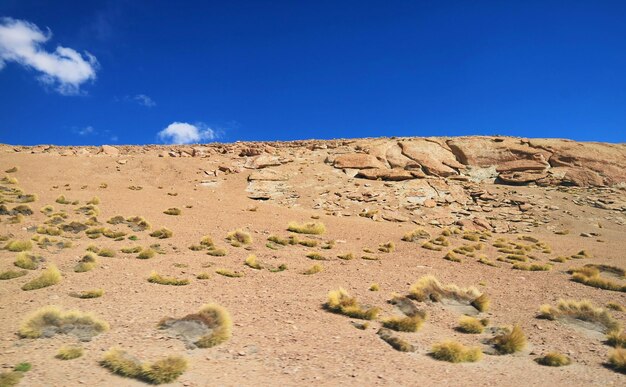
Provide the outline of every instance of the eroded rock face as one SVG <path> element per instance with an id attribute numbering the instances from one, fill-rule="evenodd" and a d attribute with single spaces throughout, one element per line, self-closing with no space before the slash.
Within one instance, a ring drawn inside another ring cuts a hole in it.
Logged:
<path id="1" fill-rule="evenodd" d="M 540 185 L 609 186 L 626 183 L 626 144 L 585 143 L 558 139 L 527 139 L 507 137 L 460 137 L 452 138 L 379 139 L 359 142 L 354 148 L 368 153 L 343 153 L 335 157 L 328 155 L 334 167 L 352 171 L 351 176 L 371 180 L 402 181 L 430 176 L 434 177 L 477 182 L 487 180 L 516 185 L 535 183 Z"/>

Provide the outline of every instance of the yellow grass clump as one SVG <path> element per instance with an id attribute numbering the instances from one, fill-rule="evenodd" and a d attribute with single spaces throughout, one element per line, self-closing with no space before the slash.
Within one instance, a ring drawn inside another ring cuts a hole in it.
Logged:
<path id="1" fill-rule="evenodd" d="M 607 333 L 619 330 L 620 326 L 619 322 L 613 318 L 609 312 L 602 308 L 596 307 L 588 300 L 577 301 L 573 300 L 559 300 L 556 307 L 546 304 L 541 306 L 538 317 L 550 320 L 556 320 L 560 318 L 566 317 L 599 324 L 604 326 Z"/>
<path id="2" fill-rule="evenodd" d="M 302 274 L 306 275 L 310 275 L 318 273 L 322 271 L 323 271 L 323 266 L 318 264 L 314 264 L 314 265 L 304 271 Z"/>
<path id="3" fill-rule="evenodd" d="M 245 265 L 251 268 L 259 270 L 263 268 L 262 267 L 261 265 L 257 260 L 256 255 L 252 254 L 250 254 L 245 260 Z"/>
<path id="4" fill-rule="evenodd" d="M 464 333 L 479 334 L 483 332 L 484 326 L 482 321 L 474 317 L 468 316 L 463 316 L 459 319 L 459 323 L 457 329 L 457 330 Z"/>
<path id="5" fill-rule="evenodd" d="M 64 360 L 72 360 L 81 357 L 83 354 L 83 348 L 79 347 L 71 346 L 64 346 L 60 348 L 55 356 L 57 359 Z"/>
<path id="6" fill-rule="evenodd" d="M 172 215 L 176 216 L 181 214 L 182 213 L 180 209 L 176 208 L 168 208 L 168 209 L 163 212 L 163 213 L 168 215 Z"/>
<path id="7" fill-rule="evenodd" d="M 97 255 L 103 257 L 113 257 L 117 254 L 116 253 L 113 249 L 107 248 L 102 248 L 98 250 Z"/>
<path id="8" fill-rule="evenodd" d="M 326 260 L 326 257 L 325 257 L 321 254 L 317 252 L 312 252 L 307 254 L 306 253 L 306 257 L 313 260 Z"/>
<path id="9" fill-rule="evenodd" d="M 186 371 L 188 367 L 188 363 L 185 358 L 178 356 L 168 356 L 160 359 L 152 363 L 142 362 L 125 351 L 118 348 L 112 348 L 104 354 L 104 358 L 99 363 L 104 367 L 108 369 L 112 372 L 121 376 L 137 379 L 152 384 L 158 384 L 171 383 Z"/>
<path id="10" fill-rule="evenodd" d="M 51 286 L 57 284 L 61 281 L 61 273 L 56 266 L 50 265 L 47 269 L 43 270 L 39 276 L 33 279 L 22 286 L 22 290 L 28 291 L 33 290 L 39 289 Z"/>
<path id="11" fill-rule="evenodd" d="M 9 242 L 5 245 L 4 249 L 14 252 L 20 252 L 30 250 L 32 249 L 32 244 L 30 240 L 13 240 Z"/>
<path id="12" fill-rule="evenodd" d="M 380 288 L 379 284 L 375 283 L 373 283 L 369 288 L 370 291 L 379 291 L 380 289 Z"/>
<path id="13" fill-rule="evenodd" d="M 494 347 L 498 353 L 503 354 L 509 354 L 513 353 L 518 352 L 524 349 L 526 345 L 526 337 L 524 333 L 519 325 L 515 325 L 509 332 L 498 335 L 494 337 L 489 341 Z"/>
<path id="14" fill-rule="evenodd" d="M 160 239 L 164 239 L 172 237 L 173 233 L 173 232 L 166 228 L 163 228 L 156 230 L 149 234 L 152 237 Z"/>
<path id="15" fill-rule="evenodd" d="M 153 283 L 164 285 L 168 285 L 179 286 L 187 285 L 191 282 L 187 279 L 178 279 L 180 278 L 162 276 L 153 271 L 148 279 L 148 282 Z"/>
<path id="16" fill-rule="evenodd" d="M 403 241 L 410 242 L 414 242 L 418 241 L 422 239 L 428 239 L 432 236 L 429 233 L 422 229 L 416 229 L 414 230 L 406 233 L 401 239 Z"/>
<path id="17" fill-rule="evenodd" d="M 227 234 L 226 238 L 232 246 L 237 247 L 250 244 L 253 241 L 251 236 L 248 232 L 238 229 Z"/>
<path id="18" fill-rule="evenodd" d="M 626 311 L 626 308 L 620 304 L 616 302 L 611 302 L 613 301 L 606 303 L 606 307 L 609 309 L 617 311 L 622 312 Z"/>
<path id="19" fill-rule="evenodd" d="M 482 295 L 475 287 L 465 288 L 460 288 L 455 285 L 444 285 L 440 283 L 438 279 L 431 275 L 427 275 L 418 279 L 418 281 L 410 287 L 409 296 L 414 299 L 421 302 L 428 300 L 439 302 L 444 298 L 467 302 L 481 312 L 488 310 L 489 304 L 489 298 L 483 293 Z"/>
<path id="20" fill-rule="evenodd" d="M 74 271 L 78 273 L 79 272 L 86 272 L 91 270 L 95 268 L 97 263 L 96 257 L 92 254 L 91 253 L 87 253 L 78 263 L 74 268 Z"/>
<path id="21" fill-rule="evenodd" d="M 606 337 L 606 343 L 611 346 L 614 347 L 619 347 L 626 348 L 626 332 L 620 329 L 620 330 L 613 331 L 608 333 Z"/>
<path id="22" fill-rule="evenodd" d="M 380 309 L 376 307 L 365 308 L 360 305 L 355 297 L 351 297 L 342 287 L 337 290 L 333 290 L 329 292 L 327 301 L 324 305 L 325 308 L 331 312 L 341 314 L 349 317 L 367 320 L 373 320 L 378 316 Z"/>
<path id="23" fill-rule="evenodd" d="M 326 230 L 325 225 L 320 222 L 311 222 L 300 224 L 296 222 L 290 222 L 287 229 L 288 231 L 303 234 L 309 234 L 316 235 L 323 234 Z"/>
<path id="24" fill-rule="evenodd" d="M 94 290 L 89 290 L 78 292 L 74 292 L 70 293 L 70 296 L 77 298 L 86 299 L 98 298 L 102 296 L 104 294 L 104 290 L 102 289 L 92 289 Z"/>
<path id="25" fill-rule="evenodd" d="M 105 322 L 88 313 L 84 313 L 76 310 L 64 311 L 54 306 L 47 306 L 36 311 L 26 318 L 21 324 L 18 332 L 21 337 L 26 338 L 38 338 L 42 336 L 45 330 L 48 331 L 54 329 L 56 333 L 64 333 L 63 329 L 69 326 L 73 328 L 82 327 L 87 327 L 91 329 L 95 335 L 103 332 L 109 329 L 109 325 Z"/>
<path id="26" fill-rule="evenodd" d="M 24 270 L 9 270 L 1 272 L 0 273 L 0 280 L 8 280 L 21 277 L 26 275 L 28 271 Z"/>
<path id="27" fill-rule="evenodd" d="M 385 328 L 380 328 L 377 333 L 377 334 L 382 340 L 386 342 L 396 350 L 402 352 L 411 352 L 416 349 L 410 343 L 403 339 L 393 334 L 392 330 Z M 363 329 L 367 329 L 366 325 Z"/>
<path id="28" fill-rule="evenodd" d="M 529 271 L 547 271 L 551 270 L 552 266 L 548 264 L 536 264 L 534 263 L 529 265 L 521 263 L 515 263 L 512 267 L 512 269 L 518 270 Z"/>
<path id="29" fill-rule="evenodd" d="M 391 329 L 396 331 L 407 332 L 416 332 L 420 329 L 424 322 L 424 319 L 420 314 L 416 314 L 412 316 L 406 316 L 400 317 L 396 316 L 387 318 L 382 321 L 382 325 L 386 328 Z"/>
<path id="30" fill-rule="evenodd" d="M 223 269 L 216 269 L 216 273 L 223 276 L 232 278 L 236 278 L 243 277 L 243 274 L 241 273 L 221 268 Z"/>
<path id="31" fill-rule="evenodd" d="M 148 259 L 152 258 L 156 254 L 155 251 L 149 248 L 146 248 L 142 250 L 137 256 L 138 259 Z"/>
<path id="32" fill-rule="evenodd" d="M 445 361 L 454 363 L 467 362 L 478 362 L 482 357 L 482 350 L 478 347 L 467 347 L 460 343 L 448 340 L 434 345 L 433 346 L 430 353 L 430 356 L 437 360 Z"/>
<path id="33" fill-rule="evenodd" d="M 0 375 L 0 386 L 5 387 L 10 387 L 17 386 L 21 380 L 23 376 L 23 372 L 15 371 L 7 371 L 5 372 L 1 372 Z"/>
<path id="34" fill-rule="evenodd" d="M 379 245 L 378 250 L 378 251 L 386 253 L 390 253 L 394 251 L 395 251 L 395 244 L 393 241 L 389 241 L 389 242 L 382 244 Z"/>
<path id="35" fill-rule="evenodd" d="M 28 270 L 34 270 L 38 268 L 42 257 L 37 257 L 33 255 L 29 254 L 25 252 L 18 253 L 14 262 L 14 265 L 20 268 Z"/>
<path id="36" fill-rule="evenodd" d="M 571 364 L 571 359 L 567 356 L 560 353 L 554 352 L 550 352 L 545 355 L 535 359 L 536 362 L 541 365 L 553 367 L 558 367 L 565 366 Z"/>
<path id="37" fill-rule="evenodd" d="M 608 364 L 615 370 L 622 373 L 626 373 L 626 348 L 617 348 L 613 350 L 609 353 Z"/>

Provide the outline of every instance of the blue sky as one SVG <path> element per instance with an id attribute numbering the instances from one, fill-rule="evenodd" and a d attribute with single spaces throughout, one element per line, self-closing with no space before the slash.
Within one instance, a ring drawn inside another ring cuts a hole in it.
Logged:
<path id="1" fill-rule="evenodd" d="M 533 137 L 561 137 L 582 140 L 626 142 L 626 1 L 321 1 L 91 1 L 0 0 L 0 81 L 0 142 L 14 144 L 130 144 L 387 136 L 499 134 Z"/>

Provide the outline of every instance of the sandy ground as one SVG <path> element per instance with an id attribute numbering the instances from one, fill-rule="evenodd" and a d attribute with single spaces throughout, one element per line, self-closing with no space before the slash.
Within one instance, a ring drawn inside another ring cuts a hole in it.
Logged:
<path id="1" fill-rule="evenodd" d="M 22 385 L 45 386 L 99 385 L 131 386 L 144 383 L 111 374 L 97 363 L 108 348 L 118 345 L 145 361 L 172 354 L 188 357 L 190 368 L 174 383 L 188 386 L 223 385 L 483 385 L 625 385 L 626 377 L 604 366 L 610 347 L 603 343 L 602 335 L 557 321 L 537 320 L 538 306 L 561 299 L 588 299 L 600 307 L 611 301 L 626 306 L 626 293 L 592 288 L 572 281 L 566 269 L 594 262 L 626 267 L 626 214 L 574 203 L 572 197 L 590 195 L 583 190 L 573 192 L 535 187 L 485 186 L 497 195 L 522 195 L 537 198 L 526 217 L 546 220 L 519 234 L 492 234 L 514 240 L 520 235 L 531 235 L 551 245 L 552 254 L 540 254 L 542 261 L 586 249 L 593 258 L 556 263 L 550 272 L 513 271 L 510 264 L 498 262 L 499 267 L 486 266 L 466 257 L 460 264 L 442 259 L 447 250 L 437 253 L 399 239 L 424 219 L 408 215 L 414 222 L 390 222 L 357 216 L 357 208 L 372 208 L 385 203 L 354 203 L 340 215 L 315 207 L 316 200 L 332 196 L 333 192 L 357 190 L 367 183 L 372 191 L 402 184 L 350 179 L 322 162 L 322 155 L 304 157 L 274 169 L 291 173 L 290 190 L 296 193 L 290 200 L 254 201 L 246 194 L 248 171 L 217 176 L 204 186 L 205 172 L 232 159 L 227 155 L 214 158 L 179 158 L 157 157 L 156 153 L 126 156 L 66 156 L 7 152 L 0 154 L 1 171 L 17 165 L 18 187 L 38 197 L 31 205 L 35 213 L 19 224 L 9 224 L 3 215 L 0 234 L 26 240 L 36 234 L 28 229 L 48 219 L 39 209 L 48 204 L 67 211 L 71 219 L 85 221 L 85 216 L 73 214 L 76 206 L 54 203 L 59 194 L 83 204 L 96 195 L 100 199 L 98 219 L 103 222 L 116 215 L 146 217 L 153 229 L 164 226 L 173 231 L 173 238 L 157 240 L 146 231 L 133 233 L 124 225 L 111 227 L 139 236 L 137 241 L 86 238 L 84 233 L 69 235 L 74 247 L 60 250 L 34 248 L 34 252 L 60 267 L 64 279 L 57 285 L 34 291 L 22 291 L 20 286 L 36 276 L 40 269 L 20 278 L 0 282 L 0 364 L 7 369 L 20 362 L 29 361 L 34 367 L 22 378 Z M 430 316 L 417 333 L 397 333 L 416 347 L 415 353 L 397 352 L 375 334 L 381 324 L 375 320 L 366 331 L 354 328 L 353 319 L 323 310 L 328 291 L 342 287 L 365 304 L 381 307 L 383 317 L 400 313 L 387 302 L 394 293 L 407 294 L 410 285 L 425 274 L 433 274 L 443 282 L 477 287 L 491 297 L 491 308 L 480 316 L 489 318 L 491 326 L 520 324 L 529 339 L 525 350 L 509 356 L 485 355 L 480 362 L 455 364 L 434 360 L 428 354 L 432 345 L 448 338 L 487 349 L 485 342 L 492 334 L 467 335 L 454 330 L 461 313 L 438 303 L 418 303 Z M 46 339 L 20 339 L 16 331 L 27 314 L 47 305 L 92 312 L 108 322 L 112 329 L 83 344 L 85 356 L 68 362 L 54 359 L 59 346 L 79 343 L 69 334 Z M 233 336 L 229 341 L 211 349 L 186 349 L 183 342 L 156 328 L 157 321 L 167 316 L 179 317 L 194 312 L 210 301 L 226 307 L 234 319 Z M 313 215 L 326 225 L 326 233 L 311 239 L 337 241 L 330 251 L 291 245 L 275 251 L 266 247 L 268 235 L 287 236 L 288 221 L 309 222 Z M 77 274 L 72 269 L 90 244 L 117 250 L 114 258 L 100 258 L 97 269 Z M 225 257 L 213 257 L 187 248 L 208 234 L 229 252 Z M 160 243 L 165 253 L 144 261 L 119 251 L 122 247 Z M 569 355 L 574 364 L 558 368 L 539 366 L 533 359 L 552 350 Z M 250 232 L 254 240 L 249 248 L 232 247 L 223 239 L 229 231 L 241 228 Z M 192 280 L 188 286 L 166 286 L 146 282 L 151 271 Z M 245 267 L 243 261 L 252 252 L 266 265 L 287 264 L 288 270 L 277 273 Z M 71 298 L 71 292 L 102 287 L 106 293 L 100 299 Z M 395 252 L 367 254 L 362 251 L 388 241 L 396 243 Z M 0 249 L 0 271 L 11 269 L 16 253 Z M 244 272 L 242 278 L 229 278 L 214 274 L 217 267 Z M 302 271 L 320 262 L 325 270 L 315 275 L 302 275 Z M 314 262 L 304 255 L 317 250 L 330 260 Z M 488 241 L 484 252 L 493 262 L 500 255 Z M 358 259 L 346 261 L 335 258 L 343 252 L 353 252 Z M 436 237 L 442 228 L 426 223 L 422 227 Z M 181 208 L 183 214 L 173 217 L 162 212 L 171 207 Z M 613 316 L 624 324 L 626 313 L 612 310 Z M 456 236 L 450 238 L 453 248 L 467 242 Z M 436 217 L 447 208 L 422 209 Z M 211 274 L 209 280 L 198 280 L 194 277 L 202 271 Z M 360 259 L 363 254 L 380 257 L 376 262 Z M 569 229 L 568 235 L 556 235 L 553 229 Z M 381 285 L 378 292 L 368 291 L 372 282 Z M 598 237 L 580 237 L 580 233 L 598 233 Z M 142 190 L 130 190 L 128 186 L 141 186 Z"/>

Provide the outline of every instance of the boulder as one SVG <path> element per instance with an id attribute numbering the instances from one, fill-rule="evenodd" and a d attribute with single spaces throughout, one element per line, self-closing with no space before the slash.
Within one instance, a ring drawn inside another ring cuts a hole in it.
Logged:
<path id="1" fill-rule="evenodd" d="M 119 150 L 115 147 L 107 145 L 102 145 L 99 152 L 100 153 L 107 155 L 115 156 L 119 155 Z"/>
<path id="2" fill-rule="evenodd" d="M 252 172 L 248 177 L 248 181 L 260 180 L 263 181 L 286 181 L 290 178 L 287 175 L 271 169 L 263 169 L 256 171 Z"/>
<path id="3" fill-rule="evenodd" d="M 359 170 L 355 177 L 362 178 L 373 180 L 400 181 L 405 180 L 412 179 L 416 178 L 411 171 L 407 171 L 402 169 L 394 168 L 396 169 L 376 168 L 368 169 Z"/>
<path id="4" fill-rule="evenodd" d="M 429 175 L 444 177 L 458 174 L 458 169 L 465 168 L 465 165 L 459 163 L 451 152 L 438 144 L 424 139 L 416 139 L 418 140 L 401 142 L 399 144 L 402 150 L 402 154 L 421 166 L 423 171 Z"/>
<path id="5" fill-rule="evenodd" d="M 245 168 L 252 169 L 259 169 L 271 166 L 278 166 L 282 164 L 281 159 L 280 161 L 279 157 L 263 154 L 262 155 L 250 158 L 247 159 L 244 165 Z"/>
<path id="6" fill-rule="evenodd" d="M 448 140 L 447 143 L 457 160 L 465 165 L 469 165 L 477 167 L 487 167 L 493 165 L 499 165 L 506 162 L 516 160 L 534 160 L 540 155 L 547 161 L 553 153 L 545 149 L 532 147 L 522 139 L 505 137 L 462 137 Z"/>
<path id="7" fill-rule="evenodd" d="M 501 163 L 497 166 L 496 171 L 499 173 L 505 172 L 526 171 L 542 171 L 549 167 L 549 165 L 547 162 L 539 160 L 527 160 L 514 160 Z"/>
<path id="8" fill-rule="evenodd" d="M 503 172 L 498 175 L 498 177 L 503 183 L 515 185 L 521 185 L 530 183 L 541 179 L 545 179 L 548 175 L 545 171 L 514 171 L 512 172 Z"/>

